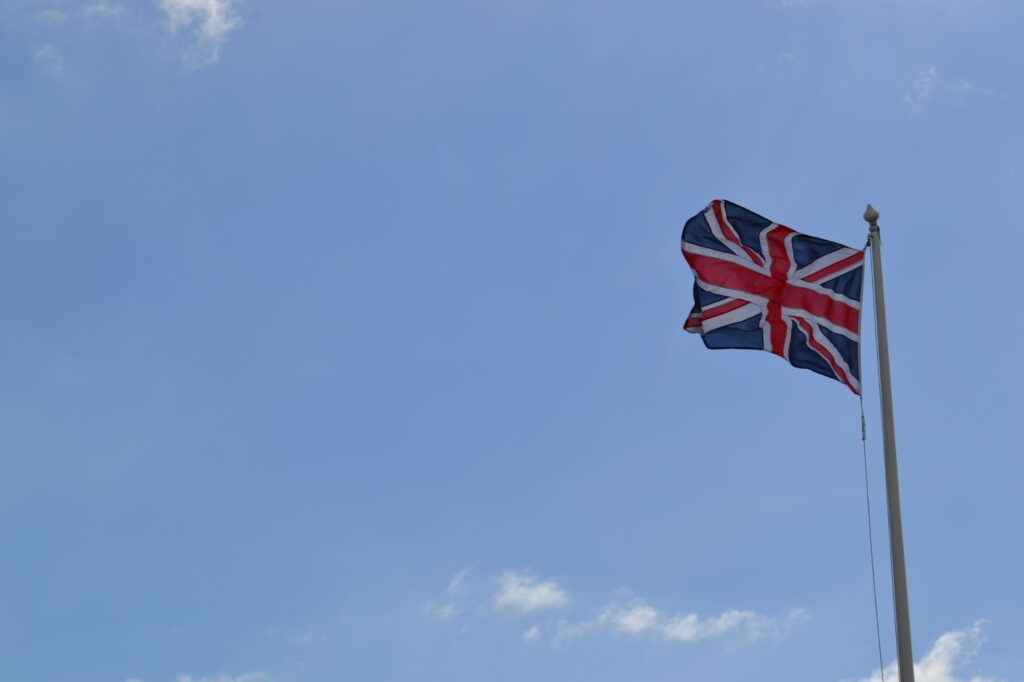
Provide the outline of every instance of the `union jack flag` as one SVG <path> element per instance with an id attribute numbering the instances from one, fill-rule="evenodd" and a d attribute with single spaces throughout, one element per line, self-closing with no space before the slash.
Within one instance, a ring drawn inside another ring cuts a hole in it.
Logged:
<path id="1" fill-rule="evenodd" d="M 859 344 L 864 252 L 819 238 L 804 235 L 728 201 L 714 199 L 703 212 L 686 221 L 682 236 L 682 253 L 695 275 L 694 292 L 695 304 L 684 326 L 686 331 L 700 334 L 707 348 L 738 348 L 770 351 L 797 367 L 808 369 L 845 383 L 855 394 L 860 395 Z"/>

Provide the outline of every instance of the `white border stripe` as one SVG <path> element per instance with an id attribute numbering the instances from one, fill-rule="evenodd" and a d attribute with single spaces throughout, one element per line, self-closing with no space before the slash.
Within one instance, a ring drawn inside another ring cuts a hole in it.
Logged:
<path id="1" fill-rule="evenodd" d="M 805 319 L 826 328 L 835 333 L 839 334 L 859 343 L 860 339 L 860 335 L 837 325 L 825 318 L 819 317 L 808 311 L 800 308 L 795 308 L 783 307 L 783 312 L 787 315 Z"/>
<path id="2" fill-rule="evenodd" d="M 830 266 L 854 255 L 862 252 L 846 247 L 841 248 L 818 259 L 813 261 L 804 267 L 794 272 L 794 276 L 802 279 L 817 273 Z M 834 276 L 840 275 L 842 271 L 838 271 Z"/>
<path id="3" fill-rule="evenodd" d="M 787 284 L 809 290 L 828 297 L 838 302 L 859 310 L 861 309 L 861 303 L 844 295 L 822 286 L 816 283 L 807 282 L 797 279 L 787 281 Z"/>
<path id="4" fill-rule="evenodd" d="M 747 304 L 733 311 L 716 317 L 702 323 L 702 332 L 706 333 L 748 319 L 762 312 L 763 308 L 753 304 Z"/>
<path id="5" fill-rule="evenodd" d="M 707 291 L 718 295 L 735 298 L 757 304 L 761 306 L 766 306 L 769 300 L 765 297 L 759 296 L 746 291 L 727 288 L 712 284 L 706 282 L 694 273 L 697 282 L 699 286 Z"/>
<path id="6" fill-rule="evenodd" d="M 796 261 L 792 243 L 794 238 L 800 234 L 792 230 L 784 239 L 784 248 L 789 260 L 789 265 L 787 273 L 787 280 L 794 280 L 796 269 Z"/>
<path id="7" fill-rule="evenodd" d="M 716 239 L 736 254 L 752 265 L 759 266 L 756 262 L 752 260 L 749 254 L 745 251 L 743 246 L 734 242 L 725 235 L 714 211 L 714 203 L 721 203 L 721 208 L 723 217 L 726 221 L 728 227 L 739 241 L 739 234 L 728 220 L 724 201 L 718 200 L 714 200 L 706 209 L 704 215 L 711 230 Z"/>
<path id="8" fill-rule="evenodd" d="M 722 306 L 733 302 L 736 300 L 742 300 L 746 301 L 746 299 L 725 298 L 718 301 L 705 305 L 701 305 L 701 312 L 704 313 L 714 310 Z"/>
<path id="9" fill-rule="evenodd" d="M 858 380 L 851 371 L 848 365 L 842 356 L 832 343 L 819 331 L 814 323 L 805 319 L 811 329 L 811 333 L 815 341 L 825 347 L 826 351 L 833 356 L 831 359 L 842 369 L 849 381 L 859 394 L 860 389 L 860 384 Z M 808 349 L 821 356 L 809 343 Z M 828 363 L 830 358 L 822 358 Z"/>
<path id="10" fill-rule="evenodd" d="M 735 255 L 709 248 L 696 245 L 689 242 L 684 242 L 682 252 L 720 260 L 744 267 L 749 270 L 766 276 L 770 276 L 770 271 L 763 267 L 758 265 L 745 256 L 739 257 Z"/>

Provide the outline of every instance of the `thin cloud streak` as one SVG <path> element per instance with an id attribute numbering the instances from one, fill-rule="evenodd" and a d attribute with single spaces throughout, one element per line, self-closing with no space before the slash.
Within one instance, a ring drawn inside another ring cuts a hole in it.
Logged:
<path id="1" fill-rule="evenodd" d="M 447 593 L 452 596 L 453 596 L 459 592 L 467 576 L 473 568 L 471 567 L 467 567 L 454 575 L 450 581 L 447 589 Z"/>
<path id="2" fill-rule="evenodd" d="M 64 11 L 56 9 L 47 9 L 38 11 L 34 15 L 37 22 L 44 23 L 59 23 L 67 21 L 70 17 L 68 13 Z"/>
<path id="3" fill-rule="evenodd" d="M 271 678 L 266 673 L 260 672 L 251 672 L 240 675 L 222 675 L 193 677 L 189 675 L 179 675 L 176 682 L 271 682 Z"/>
<path id="4" fill-rule="evenodd" d="M 62 52 L 54 45 L 50 44 L 39 48 L 34 54 L 33 58 L 36 62 L 53 75 L 60 75 L 64 69 L 64 58 Z"/>
<path id="5" fill-rule="evenodd" d="M 668 616 L 643 601 L 636 601 L 627 605 L 615 604 L 605 607 L 595 619 L 577 622 L 563 621 L 559 623 L 554 639 L 555 645 L 595 633 L 603 632 L 632 637 L 648 637 L 672 642 L 691 643 L 728 636 L 738 636 L 752 641 L 782 634 L 794 625 L 810 618 L 808 612 L 802 609 L 794 609 L 782 620 L 774 619 L 750 610 L 729 609 L 717 616 L 702 618 L 696 613 Z"/>
<path id="6" fill-rule="evenodd" d="M 909 88 L 904 94 L 904 101 L 915 111 L 923 110 L 939 97 L 964 96 L 970 93 L 992 94 L 990 90 L 980 89 L 966 79 L 948 76 L 933 66 L 917 73 L 914 78 Z"/>
<path id="7" fill-rule="evenodd" d="M 107 18 L 120 16 L 124 12 L 125 8 L 121 5 L 107 2 L 95 2 L 83 8 L 83 14 L 88 17 L 95 18 L 107 17 Z"/>

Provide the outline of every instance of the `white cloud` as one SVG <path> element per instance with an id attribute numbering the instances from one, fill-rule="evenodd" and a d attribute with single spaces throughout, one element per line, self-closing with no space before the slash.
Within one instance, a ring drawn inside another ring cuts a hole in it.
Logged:
<path id="1" fill-rule="evenodd" d="M 916 682 L 999 682 L 993 678 L 974 676 L 961 678 L 956 672 L 964 667 L 976 654 L 984 640 L 983 635 L 983 622 L 979 621 L 969 628 L 947 632 L 938 638 L 930 651 L 914 665 Z M 894 662 L 885 669 L 885 680 L 898 680 L 898 665 Z M 869 677 L 863 678 L 858 682 L 881 682 L 881 671 L 877 671 Z"/>
<path id="2" fill-rule="evenodd" d="M 660 627 L 661 613 L 644 603 L 641 602 L 626 608 L 615 606 L 606 608 L 598 618 L 598 623 L 609 624 L 619 633 L 634 635 L 642 634 L 656 628 Z"/>
<path id="3" fill-rule="evenodd" d="M 196 42 L 186 55 L 186 63 L 194 67 L 200 67 L 219 61 L 221 50 L 231 32 L 242 25 L 242 20 L 236 9 L 237 0 L 159 0 L 160 8 L 166 15 L 171 32 L 177 32 L 184 29 L 194 32 Z"/>
<path id="4" fill-rule="evenodd" d="M 553 581 L 538 582 L 536 578 L 530 575 L 511 571 L 502 574 L 499 579 L 500 587 L 494 598 L 494 605 L 500 609 L 511 609 L 526 613 L 547 609 L 558 608 L 568 604 L 569 598 L 563 588 Z"/>
<path id="5" fill-rule="evenodd" d="M 942 95 L 962 95 L 976 90 L 975 85 L 965 79 L 946 76 L 934 66 L 917 73 L 909 89 L 904 95 L 905 101 L 915 109 L 922 109 L 934 99 Z"/>
<path id="6" fill-rule="evenodd" d="M 562 641 L 578 638 L 596 631 L 610 631 L 615 634 L 636 637 L 647 636 L 662 640 L 689 643 L 731 635 L 739 636 L 754 640 L 767 636 L 781 634 L 790 626 L 808 619 L 808 613 L 802 609 L 794 609 L 781 621 L 747 610 L 730 609 L 717 616 L 704 618 L 694 613 L 669 617 L 643 601 L 636 601 L 627 605 L 615 604 L 605 607 L 595 619 L 587 621 L 559 623 L 554 640 L 557 645 Z"/>
<path id="7" fill-rule="evenodd" d="M 264 673 L 260 672 L 252 672 L 236 676 L 232 675 L 222 675 L 193 677 L 189 675 L 179 675 L 176 682 L 271 682 L 270 678 Z"/>
<path id="8" fill-rule="evenodd" d="M 703 639 L 720 637 L 733 631 L 744 630 L 751 639 L 760 638 L 773 631 L 776 626 L 774 621 L 751 611 L 730 609 L 717 617 L 702 620 L 695 614 L 689 614 L 683 617 L 676 617 L 667 622 L 664 627 L 664 634 L 667 639 L 689 642 L 699 641 Z"/>
<path id="9" fill-rule="evenodd" d="M 573 640 L 601 634 L 674 643 L 691 644 L 709 640 L 727 638 L 733 641 L 753 641 L 784 636 L 795 626 L 810 619 L 810 614 L 804 609 L 793 609 L 783 616 L 773 618 L 752 610 L 728 609 L 717 615 L 702 618 L 698 613 L 667 614 L 642 600 L 627 602 L 613 602 L 600 610 L 590 619 L 533 624 L 521 632 L 520 639 L 525 644 L 534 645 L 547 638 L 554 647 Z M 994 678 L 957 674 L 972 659 L 983 641 L 982 621 L 969 628 L 948 632 L 940 637 L 915 666 L 916 682 L 1002 682 Z M 493 597 L 493 607 L 527 613 L 563 607 L 570 603 L 567 592 L 555 581 L 542 581 L 532 575 L 514 571 L 508 571 L 498 576 L 499 588 Z M 466 591 L 466 578 L 471 569 L 465 569 L 455 574 L 449 582 L 447 592 L 452 600 L 439 607 L 428 605 L 427 611 L 436 618 L 446 621 L 467 610 L 457 605 L 457 594 Z M 264 677 L 211 677 L 194 679 L 183 676 L 177 682 L 270 682 Z M 898 680 L 896 664 L 892 663 L 885 671 L 885 680 Z M 876 672 L 855 682 L 881 682 L 881 676 Z"/>
<path id="10" fill-rule="evenodd" d="M 786 635 L 792 627 L 809 619 L 808 611 L 795 609 L 777 619 L 749 610 L 729 609 L 716 616 L 702 617 L 695 613 L 667 614 L 642 600 L 626 601 L 616 600 L 593 612 L 593 617 L 577 620 L 551 620 L 533 623 L 519 635 L 524 643 L 534 644 L 546 639 L 554 646 L 587 636 L 604 634 L 637 638 L 642 637 L 665 642 L 690 643 L 729 636 L 732 640 L 755 640 Z M 445 599 L 424 604 L 424 614 L 441 621 L 463 620 L 468 617 L 485 617 L 496 610 L 528 614 L 567 607 L 571 602 L 567 591 L 554 580 L 542 580 L 530 573 L 506 571 L 497 576 L 498 589 L 489 596 L 491 609 L 484 608 L 479 589 L 468 577 L 471 569 L 467 568 L 456 573 L 449 581 Z"/>
<path id="11" fill-rule="evenodd" d="M 49 44 L 38 49 L 34 54 L 34 60 L 52 74 L 56 75 L 61 73 L 64 68 L 64 58 L 62 53 L 56 46 Z"/>

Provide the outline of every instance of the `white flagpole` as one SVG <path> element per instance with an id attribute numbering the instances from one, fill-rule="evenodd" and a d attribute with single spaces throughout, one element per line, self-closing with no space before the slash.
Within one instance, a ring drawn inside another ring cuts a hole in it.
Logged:
<path id="1" fill-rule="evenodd" d="M 883 441 L 891 559 L 899 676 L 899 682 L 914 682 L 914 665 L 911 640 L 909 605 L 906 576 L 897 464 L 887 332 L 882 272 L 880 231 L 877 222 L 880 213 L 869 204 L 863 217 L 869 224 L 870 245 L 872 257 L 873 292 L 875 308 L 875 319 L 883 434 Z"/>

